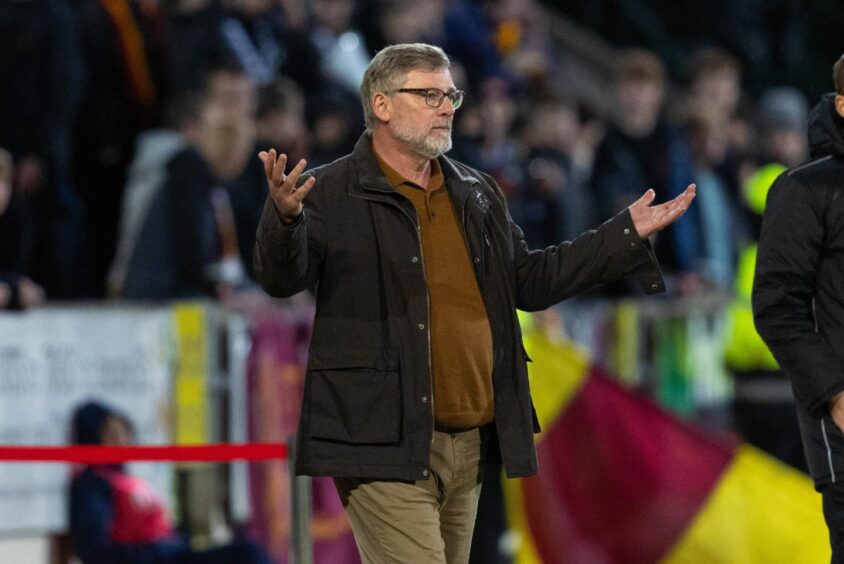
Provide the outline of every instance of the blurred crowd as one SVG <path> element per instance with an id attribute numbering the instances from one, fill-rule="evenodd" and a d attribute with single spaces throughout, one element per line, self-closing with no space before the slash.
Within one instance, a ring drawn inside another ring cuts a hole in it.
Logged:
<path id="1" fill-rule="evenodd" d="M 703 45 L 684 60 L 679 82 L 655 53 L 638 48 L 612 52 L 613 78 L 603 88 L 605 99 L 583 99 L 578 77 L 554 41 L 547 10 L 534 0 L 312 0 L 0 0 L 0 283 L 0 306 L 23 310 L 49 299 L 167 299 L 206 295 L 225 300 L 253 288 L 251 250 L 267 187 L 257 152 L 270 146 L 317 167 L 348 153 L 364 129 L 358 85 L 371 55 L 386 44 L 418 41 L 439 44 L 453 57 L 455 83 L 467 92 L 467 102 L 455 116 L 453 157 L 492 174 L 506 195 L 513 215 L 531 246 L 543 246 L 571 238 L 622 210 L 651 186 L 661 201 L 674 197 L 690 182 L 698 183 L 699 200 L 688 215 L 653 241 L 673 293 L 688 295 L 715 290 L 731 291 L 741 250 L 759 228 L 757 176 L 767 165 L 792 166 L 807 159 L 807 99 L 793 88 L 773 87 L 754 97 L 743 88 L 743 63 L 729 51 Z M 627 288 L 604 288 L 601 294 L 624 295 Z"/>

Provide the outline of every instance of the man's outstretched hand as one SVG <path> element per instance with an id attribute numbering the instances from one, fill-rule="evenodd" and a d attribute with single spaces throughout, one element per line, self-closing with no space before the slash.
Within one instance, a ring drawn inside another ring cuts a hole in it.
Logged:
<path id="1" fill-rule="evenodd" d="M 302 212 L 303 208 L 302 202 L 312 188 L 315 183 L 315 177 L 308 178 L 302 185 L 297 188 L 296 184 L 306 165 L 305 159 L 299 161 L 289 174 L 285 174 L 287 155 L 281 154 L 277 158 L 275 148 L 268 151 L 261 151 L 258 155 L 264 165 L 270 193 L 278 213 L 283 223 L 289 224 L 294 222 Z"/>
<path id="2" fill-rule="evenodd" d="M 651 206 L 655 198 L 655 193 L 653 189 L 649 189 L 635 202 L 628 207 L 635 228 L 640 238 L 645 238 L 671 224 L 685 213 L 695 196 L 696 192 L 696 184 L 690 184 L 680 195 L 669 201 L 659 205 Z"/>

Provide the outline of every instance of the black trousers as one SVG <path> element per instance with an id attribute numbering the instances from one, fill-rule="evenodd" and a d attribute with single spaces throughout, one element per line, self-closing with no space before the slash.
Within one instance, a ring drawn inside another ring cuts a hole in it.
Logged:
<path id="1" fill-rule="evenodd" d="M 831 564 L 844 564 L 844 483 L 838 482 L 821 488 L 823 512 L 825 520 L 829 530 L 830 542 L 832 553 Z"/>

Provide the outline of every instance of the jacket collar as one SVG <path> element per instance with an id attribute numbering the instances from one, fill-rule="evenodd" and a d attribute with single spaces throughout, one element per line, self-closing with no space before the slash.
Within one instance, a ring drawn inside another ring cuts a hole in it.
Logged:
<path id="1" fill-rule="evenodd" d="M 371 136 L 365 131 L 357 142 L 352 153 L 352 160 L 358 182 L 351 183 L 349 190 L 351 194 L 366 198 L 368 193 L 374 196 L 378 193 L 393 195 L 397 192 L 384 176 L 372 147 Z M 441 155 L 438 159 L 444 176 L 446 187 L 462 206 L 466 202 L 473 185 L 480 183 L 478 177 L 447 157 Z"/>

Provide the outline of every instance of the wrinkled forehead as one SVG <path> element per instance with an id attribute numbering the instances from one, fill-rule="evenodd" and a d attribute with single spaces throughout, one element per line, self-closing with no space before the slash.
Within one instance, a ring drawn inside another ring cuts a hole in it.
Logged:
<path id="1" fill-rule="evenodd" d="M 449 68 L 443 68 L 434 70 L 413 70 L 408 72 L 402 85 L 403 88 L 438 88 L 444 91 L 448 91 L 455 88 L 455 86 Z"/>

